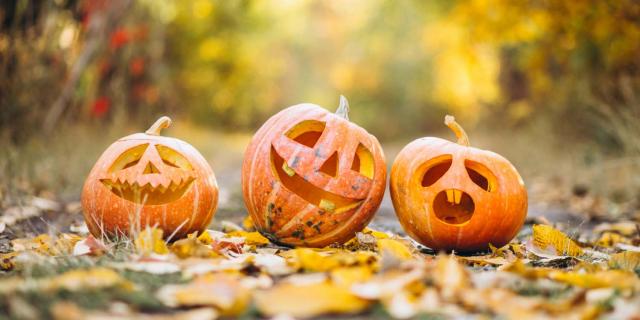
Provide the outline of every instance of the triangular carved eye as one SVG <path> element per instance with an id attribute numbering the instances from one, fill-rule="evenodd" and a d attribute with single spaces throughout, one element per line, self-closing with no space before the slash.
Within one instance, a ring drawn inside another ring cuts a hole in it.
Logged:
<path id="1" fill-rule="evenodd" d="M 143 155 L 147 148 L 148 148 L 149 144 L 142 144 L 131 148 L 121 153 L 111 166 L 108 171 L 110 173 L 132 167 L 138 164 Z"/>
<path id="2" fill-rule="evenodd" d="M 470 179 L 479 187 L 486 191 L 491 192 L 497 189 L 497 180 L 490 170 L 485 166 L 478 162 L 473 161 L 469 160 L 465 160 L 465 167 Z"/>
<path id="3" fill-rule="evenodd" d="M 427 168 L 422 178 L 421 183 L 422 187 L 428 187 L 432 185 L 436 182 L 443 176 L 444 176 L 451 166 L 452 162 L 452 155 L 443 155 L 430 160 L 426 163 Z"/>
<path id="4" fill-rule="evenodd" d="M 187 170 L 193 170 L 191 163 L 180 153 L 171 148 L 161 145 L 155 145 L 156 149 L 158 153 L 164 164 L 176 168 Z"/>
<path id="5" fill-rule="evenodd" d="M 361 143 L 357 147 L 352 163 L 351 170 L 356 171 L 368 178 L 373 180 L 374 172 L 374 161 L 372 153 Z"/>
<path id="6" fill-rule="evenodd" d="M 316 144 L 324 131 L 326 125 L 325 122 L 314 120 L 305 120 L 295 125 L 295 126 L 285 133 L 286 136 L 291 139 L 312 149 Z"/>

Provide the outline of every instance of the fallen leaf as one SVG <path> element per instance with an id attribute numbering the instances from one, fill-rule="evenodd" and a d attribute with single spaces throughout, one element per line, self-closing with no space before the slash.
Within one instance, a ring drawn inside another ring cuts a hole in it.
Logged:
<path id="1" fill-rule="evenodd" d="M 246 243 L 246 244 L 256 246 L 263 246 L 269 244 L 270 242 L 269 240 L 256 231 L 250 232 L 239 230 L 238 231 L 234 231 L 227 233 L 228 238 L 229 237 L 241 237 L 245 239 Z"/>
<path id="2" fill-rule="evenodd" d="M 400 241 L 392 239 L 384 238 L 378 240 L 377 243 L 379 252 L 383 255 L 387 254 L 391 255 L 400 260 L 407 260 L 412 258 L 412 251 L 405 244 Z"/>
<path id="3" fill-rule="evenodd" d="M 636 290 L 640 288 L 640 281 L 634 273 L 632 273 L 620 270 L 608 270 L 591 273 L 581 272 L 573 272 L 553 271 L 549 273 L 549 278 L 553 280 L 566 283 L 580 287 L 591 289 L 600 288 L 632 289 Z"/>
<path id="4" fill-rule="evenodd" d="M 298 248 L 286 251 L 280 255 L 286 258 L 290 266 L 296 269 L 314 272 L 319 272 L 328 271 L 341 266 L 371 265 L 377 261 L 377 257 L 374 252 L 362 251 L 353 252 L 339 249 L 322 250 L 307 248 Z"/>
<path id="5" fill-rule="evenodd" d="M 370 267 L 360 266 L 354 267 L 339 267 L 334 269 L 330 271 L 330 277 L 333 284 L 346 288 L 351 288 L 351 286 L 357 283 L 362 283 L 367 281 L 373 276 L 373 272 Z"/>
<path id="6" fill-rule="evenodd" d="M 41 288 L 48 290 L 58 290 L 62 289 L 72 291 L 107 288 L 108 287 L 120 286 L 124 288 L 133 288 L 132 284 L 123 278 L 115 271 L 107 268 L 93 268 L 89 269 L 78 269 L 66 272 L 50 279 L 46 279 L 42 280 Z"/>
<path id="7" fill-rule="evenodd" d="M 308 318 L 331 313 L 352 314 L 360 312 L 367 308 L 370 303 L 363 299 L 359 298 L 352 294 L 346 289 L 326 282 L 306 285 L 281 284 L 271 289 L 255 292 L 254 297 L 255 305 L 262 314 L 269 316 L 284 315 L 301 318 Z"/>
<path id="8" fill-rule="evenodd" d="M 200 237 L 196 237 L 196 233 L 192 233 L 186 238 L 175 241 L 170 247 L 171 252 L 173 252 L 178 257 L 183 259 L 191 257 L 200 257 L 205 258 L 218 256 L 218 254 L 213 250 L 211 246 L 204 243 L 200 239 Z M 202 234 L 208 234 L 207 232 Z"/>
<path id="9" fill-rule="evenodd" d="M 12 269 L 15 267 L 14 258 L 19 254 L 16 252 L 11 252 L 7 253 L 0 253 L 0 269 L 3 270 L 7 271 Z"/>
<path id="10" fill-rule="evenodd" d="M 135 246 L 138 253 L 144 256 L 147 256 L 153 254 L 159 254 L 161 255 L 169 253 L 169 250 L 163 238 L 163 230 L 156 228 L 148 227 L 141 231 L 138 235 L 135 240 Z"/>
<path id="11" fill-rule="evenodd" d="M 462 291 L 469 287 L 470 287 L 470 279 L 468 274 L 463 265 L 459 263 L 454 255 L 440 255 L 437 259 L 433 276 L 435 284 L 440 290 L 444 299 L 451 299 Z"/>
<path id="12" fill-rule="evenodd" d="M 562 232 L 548 225 L 533 225 L 533 245 L 540 249 L 548 251 L 557 255 L 562 255 L 576 257 L 583 254 L 583 249 Z"/>
<path id="13" fill-rule="evenodd" d="M 101 241 L 96 239 L 93 235 L 89 235 L 86 239 L 76 242 L 74 246 L 73 253 L 74 256 L 87 255 L 91 255 L 95 256 L 102 255 L 109 248 Z"/>
<path id="14" fill-rule="evenodd" d="M 616 253 L 610 256 L 610 259 L 608 265 L 612 268 L 616 269 L 620 269 L 633 272 L 637 272 L 640 271 L 640 252 L 625 251 L 627 252 Z"/>
<path id="15" fill-rule="evenodd" d="M 236 316 L 242 313 L 248 304 L 249 300 L 249 292 L 246 288 L 242 286 L 238 276 L 220 273 L 200 276 L 189 283 L 181 285 L 168 285 L 163 287 L 158 291 L 157 296 L 166 306 L 175 307 L 212 306 L 220 310 L 222 315 L 231 316 Z"/>
<path id="16" fill-rule="evenodd" d="M 0 234 L 3 233 L 6 227 L 6 223 L 4 222 L 0 222 Z"/>

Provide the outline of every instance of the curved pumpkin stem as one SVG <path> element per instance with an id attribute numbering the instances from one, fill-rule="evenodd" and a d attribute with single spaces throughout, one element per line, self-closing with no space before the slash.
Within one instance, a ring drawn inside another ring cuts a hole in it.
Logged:
<path id="1" fill-rule="evenodd" d="M 345 119 L 345 120 L 349 120 L 348 114 L 349 110 L 349 104 L 346 98 L 342 95 L 340 95 L 340 100 L 338 108 L 335 113 L 337 115 Z"/>
<path id="2" fill-rule="evenodd" d="M 470 142 L 468 136 L 463 128 L 455 121 L 455 117 L 450 115 L 446 115 L 444 123 L 454 132 L 458 140 L 457 143 L 464 146 L 470 146 Z"/>
<path id="3" fill-rule="evenodd" d="M 149 135 L 154 135 L 159 136 L 161 130 L 167 128 L 171 125 L 172 121 L 169 117 L 165 116 L 163 116 L 157 120 L 156 121 L 145 133 Z"/>

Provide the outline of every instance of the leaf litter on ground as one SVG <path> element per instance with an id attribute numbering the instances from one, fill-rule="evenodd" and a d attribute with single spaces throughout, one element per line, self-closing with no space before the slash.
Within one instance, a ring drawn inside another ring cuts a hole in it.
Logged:
<path id="1" fill-rule="evenodd" d="M 343 245 L 334 245 L 324 248 L 287 248 L 272 244 L 254 229 L 250 219 L 245 219 L 241 226 L 229 223 L 224 225 L 223 231 L 210 230 L 168 243 L 163 240 L 163 230 L 147 227 L 130 240 L 125 238 L 114 241 L 99 239 L 82 232 L 47 234 L 11 240 L 12 250 L 0 255 L 0 311 L 16 319 L 23 316 L 56 317 L 66 313 L 83 318 L 118 317 L 152 317 L 162 314 L 164 319 L 235 317 L 279 317 L 310 318 L 329 315 L 365 316 L 382 312 L 385 317 L 404 319 L 425 315 L 451 317 L 494 316 L 508 318 L 578 318 L 591 319 L 616 315 L 640 314 L 640 252 L 633 250 L 640 241 L 636 227 L 629 222 L 596 226 L 590 233 L 590 241 L 577 241 L 557 227 L 541 224 L 531 226 L 507 246 L 474 255 L 430 254 L 411 239 L 367 228 Z"/>

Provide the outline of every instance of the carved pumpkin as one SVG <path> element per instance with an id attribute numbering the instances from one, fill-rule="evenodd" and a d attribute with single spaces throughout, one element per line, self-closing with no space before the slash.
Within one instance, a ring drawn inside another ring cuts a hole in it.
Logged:
<path id="1" fill-rule="evenodd" d="M 341 103 L 335 115 L 314 104 L 300 104 L 283 110 L 269 119 L 256 133 L 246 151 L 242 171 L 242 185 L 245 204 L 258 230 L 272 241 L 280 244 L 319 247 L 347 241 L 368 224 L 380 204 L 384 192 L 386 180 L 386 167 L 383 152 L 376 138 L 363 129 L 348 120 L 348 102 L 341 96 Z"/>
<path id="2" fill-rule="evenodd" d="M 392 201 L 401 225 L 412 238 L 433 249 L 440 250 L 453 250 L 461 252 L 470 252 L 488 249 L 489 244 L 500 247 L 508 243 L 518 232 L 525 220 L 527 209 L 527 193 L 522 179 L 514 167 L 507 159 L 493 152 L 470 147 L 468 137 L 452 116 L 447 116 L 444 123 L 453 130 L 458 139 L 458 144 L 443 139 L 430 137 L 415 140 L 402 149 L 392 166 L 390 186 Z"/>
<path id="3" fill-rule="evenodd" d="M 217 205 L 218 189 L 214 174 L 207 162 L 196 149 L 186 142 L 174 138 L 160 136 L 160 131 L 170 125 L 171 121 L 168 117 L 162 117 L 144 133 L 137 133 L 120 139 L 111 145 L 101 156 L 91 171 L 84 185 L 82 195 L 82 204 L 86 222 L 92 234 L 97 237 L 104 234 L 108 236 L 130 235 L 149 226 L 156 226 L 164 230 L 165 236 L 181 237 L 192 232 L 204 230 L 212 218 Z"/>

